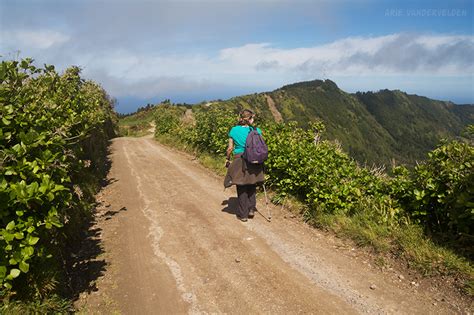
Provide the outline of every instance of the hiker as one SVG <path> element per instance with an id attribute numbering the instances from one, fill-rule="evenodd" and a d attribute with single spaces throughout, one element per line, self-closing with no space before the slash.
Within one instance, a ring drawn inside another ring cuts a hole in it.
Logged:
<path id="1" fill-rule="evenodd" d="M 263 163 L 257 164 L 253 164 L 246 161 L 242 156 L 245 150 L 246 139 L 253 127 L 255 115 L 250 109 L 245 109 L 240 112 L 238 125 L 232 127 L 229 133 L 228 147 L 226 151 L 227 158 L 225 166 L 228 168 L 224 184 L 225 188 L 235 185 L 237 186 L 238 204 L 237 218 L 245 223 L 248 218 L 253 218 L 256 210 L 256 186 L 264 181 Z M 257 132 L 261 135 L 262 133 L 260 129 L 256 128 Z M 233 152 L 233 160 L 230 159 Z"/>

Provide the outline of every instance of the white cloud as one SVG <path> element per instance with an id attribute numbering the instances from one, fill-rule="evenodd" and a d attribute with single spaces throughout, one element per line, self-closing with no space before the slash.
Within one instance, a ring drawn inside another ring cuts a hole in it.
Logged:
<path id="1" fill-rule="evenodd" d="M 277 49 L 266 43 L 245 45 L 240 47 L 228 48 L 221 51 L 220 59 L 228 63 L 242 67 L 253 67 L 255 71 L 270 71 L 290 73 L 306 73 L 311 76 L 323 74 L 330 75 L 386 75 L 419 74 L 462 75 L 473 73 L 474 67 L 474 36 L 452 36 L 440 35 L 422 36 L 406 34 L 395 34 L 386 36 L 372 37 L 354 37 L 338 40 L 328 44 L 312 47 L 289 49 Z M 253 73 L 252 69 L 247 68 L 248 73 Z"/>
<path id="2" fill-rule="evenodd" d="M 26 50 L 47 49 L 55 45 L 66 43 L 71 38 L 67 35 L 56 31 L 48 30 L 13 30 L 11 31 L 0 31 L 0 43 L 3 48 L 7 47 L 11 47 L 22 48 Z"/>
<path id="3" fill-rule="evenodd" d="M 158 95 L 196 93 L 207 91 L 211 95 L 224 88 L 229 89 L 253 88 L 255 91 L 268 88 L 272 89 L 288 83 L 318 78 L 333 78 L 351 77 L 354 82 L 363 82 L 354 78 L 363 76 L 376 78 L 398 76 L 397 83 L 404 77 L 423 76 L 428 77 L 471 76 L 474 71 L 474 36 L 397 34 L 368 37 L 350 37 L 319 45 L 286 49 L 280 48 L 270 43 L 249 43 L 241 46 L 224 48 L 206 53 L 184 52 L 179 54 L 154 50 L 140 51 L 131 46 L 124 46 L 114 49 L 104 49 L 86 50 L 76 46 L 76 38 L 63 33 L 47 30 L 0 31 L 2 50 L 15 42 L 25 56 L 34 56 L 39 64 L 46 63 L 55 64 L 59 70 L 73 64 L 82 67 L 86 76 L 99 82 L 114 96 L 154 97 Z M 360 89 L 371 89 L 371 87 L 360 86 Z"/>
<path id="4" fill-rule="evenodd" d="M 453 75 L 462 76 L 471 75 L 474 69 L 472 57 L 474 53 L 474 36 L 424 35 L 392 34 L 378 37 L 352 37 L 317 46 L 288 49 L 277 48 L 268 43 L 254 43 L 219 50 L 214 56 L 199 54 L 139 54 L 125 50 L 105 52 L 100 55 L 83 55 L 78 63 L 84 65 L 86 73 L 94 79 L 94 73 L 102 73 L 97 79 L 102 80 L 105 88 L 115 95 L 143 95 L 149 97 L 167 92 L 176 93 L 180 90 L 185 91 L 216 88 L 222 85 L 266 87 L 307 79 L 349 76 L 370 76 L 377 77 L 386 76 L 417 75 L 448 76 Z"/>

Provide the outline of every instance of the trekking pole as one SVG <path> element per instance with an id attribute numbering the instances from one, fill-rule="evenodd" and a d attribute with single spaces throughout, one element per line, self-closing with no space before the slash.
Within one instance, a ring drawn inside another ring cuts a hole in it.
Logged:
<path id="1" fill-rule="evenodd" d="M 265 196 L 265 202 L 268 215 L 268 217 L 264 216 L 260 211 L 258 211 L 262 216 L 263 217 L 269 222 L 271 222 L 271 218 L 272 218 L 271 214 L 271 210 L 268 206 L 268 200 L 265 186 L 263 183 L 263 187 Z"/>
<path id="2" fill-rule="evenodd" d="M 269 204 L 267 194 L 265 185 L 263 184 L 264 191 L 265 197 L 265 201 L 267 209 L 268 215 L 268 217 L 271 221 L 272 217 L 271 208 L 267 205 Z"/>
<path id="3" fill-rule="evenodd" d="M 259 211 L 257 211 L 267 222 L 271 222 L 271 219 L 267 218 L 264 214 Z"/>

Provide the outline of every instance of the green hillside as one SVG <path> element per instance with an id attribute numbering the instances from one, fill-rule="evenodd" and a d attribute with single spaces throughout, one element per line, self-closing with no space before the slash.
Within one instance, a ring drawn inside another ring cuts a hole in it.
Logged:
<path id="1" fill-rule="evenodd" d="M 296 120 L 304 127 L 316 119 L 322 119 L 327 129 L 327 137 L 332 140 L 337 140 L 341 142 L 343 148 L 361 163 L 387 163 L 393 157 L 399 158 L 391 149 L 397 145 L 386 129 L 382 127 L 361 102 L 354 96 L 339 89 L 335 83 L 329 80 L 323 81 L 317 80 L 315 81 L 299 83 L 286 86 L 271 93 L 277 107 L 286 121 Z"/>
<path id="2" fill-rule="evenodd" d="M 380 124 L 385 128 L 396 143 L 394 153 L 399 153 L 401 162 L 412 163 L 416 160 L 420 160 L 424 159 L 427 152 L 433 149 L 440 139 L 445 138 L 452 138 L 460 134 L 465 125 L 474 121 L 463 110 L 473 108 L 473 106 L 459 106 L 452 103 L 433 100 L 425 97 L 414 95 L 409 95 L 400 91 L 395 91 L 383 90 L 376 93 L 369 92 L 356 94 L 357 98 L 365 105 L 367 109 Z"/>
<path id="3" fill-rule="evenodd" d="M 456 138 L 467 125 L 474 123 L 474 105 L 458 105 L 448 102 L 439 101 L 398 91 L 382 90 L 378 92 L 371 92 L 350 94 L 343 91 L 331 80 L 315 80 L 287 85 L 272 92 L 240 96 L 224 101 L 213 102 L 201 106 L 221 106 L 238 111 L 247 107 L 254 109 L 261 120 L 274 120 L 274 115 L 269 107 L 268 96 L 273 102 L 275 107 L 285 122 L 296 121 L 303 127 L 307 127 L 311 121 L 322 120 L 327 128 L 325 135 L 328 139 L 339 141 L 345 151 L 361 163 L 391 165 L 392 163 L 413 165 L 418 161 L 426 158 L 426 153 L 434 148 L 442 138 Z"/>

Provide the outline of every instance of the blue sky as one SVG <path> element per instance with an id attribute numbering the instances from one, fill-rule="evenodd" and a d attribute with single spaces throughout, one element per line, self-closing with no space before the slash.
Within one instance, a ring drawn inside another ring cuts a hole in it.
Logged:
<path id="1" fill-rule="evenodd" d="M 281 0 L 211 0 L 139 1 L 119 0 L 76 1 L 0 0 L 0 55 L 5 59 L 32 57 L 40 64 L 55 64 L 60 71 L 73 64 L 83 68 L 83 76 L 98 82 L 118 101 L 117 111 L 129 112 L 149 102 L 157 102 L 168 98 L 175 102 L 192 103 L 275 89 L 285 84 L 306 80 L 330 78 L 346 91 L 376 91 L 383 88 L 397 89 L 437 99 L 450 100 L 459 103 L 474 103 L 474 68 L 473 1 L 389 1 L 361 0 L 357 1 Z"/>

